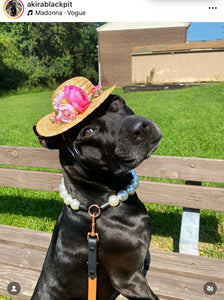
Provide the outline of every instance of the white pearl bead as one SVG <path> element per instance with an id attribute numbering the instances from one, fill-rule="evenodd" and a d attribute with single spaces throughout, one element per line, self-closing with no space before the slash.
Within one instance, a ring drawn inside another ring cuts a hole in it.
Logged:
<path id="1" fill-rule="evenodd" d="M 65 198 L 68 194 L 66 190 L 61 190 L 60 193 L 60 197 L 64 199 L 64 196 Z"/>
<path id="2" fill-rule="evenodd" d="M 59 191 L 66 190 L 65 185 L 61 183 L 59 186 Z"/>
<path id="3" fill-rule="evenodd" d="M 126 190 L 129 195 L 133 195 L 135 193 L 135 189 L 133 185 L 128 185 L 126 188 Z"/>
<path id="4" fill-rule="evenodd" d="M 124 201 L 128 199 L 128 194 L 126 190 L 122 190 L 120 191 L 119 191 L 117 195 L 119 200 L 122 201 Z"/>
<path id="5" fill-rule="evenodd" d="M 117 193 L 117 195 L 111 195 L 108 200 L 108 202 L 110 205 L 115 207 L 115 206 L 119 205 L 120 201 L 124 201 L 128 199 L 129 195 L 133 195 L 135 193 L 135 189 L 139 186 L 139 177 L 135 172 L 134 170 L 130 170 L 129 172 L 131 173 L 132 177 L 131 184 L 126 187 L 126 190 L 122 190 Z M 78 210 L 80 206 L 80 203 L 77 199 L 73 199 L 68 193 L 64 184 L 64 178 L 62 178 L 61 183 L 59 187 L 60 195 L 62 199 L 63 197 L 65 205 L 70 205 L 73 210 Z"/>
<path id="6" fill-rule="evenodd" d="M 80 202 L 78 200 L 74 199 L 73 199 L 71 203 L 71 208 L 74 210 L 78 210 L 79 208 Z"/>
<path id="7" fill-rule="evenodd" d="M 70 205 L 72 201 L 72 197 L 68 194 L 64 197 L 64 202 L 65 204 Z"/>
<path id="8" fill-rule="evenodd" d="M 115 195 L 111 195 L 108 200 L 108 201 L 111 207 L 112 206 L 117 206 L 119 203 L 119 198 Z"/>

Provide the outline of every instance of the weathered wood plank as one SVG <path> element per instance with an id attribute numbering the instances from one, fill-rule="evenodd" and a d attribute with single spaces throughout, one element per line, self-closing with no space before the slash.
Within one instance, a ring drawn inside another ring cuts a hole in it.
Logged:
<path id="1" fill-rule="evenodd" d="M 35 271 L 7 265 L 5 264 L 0 264 L 0 274 L 1 278 L 0 283 L 0 295 L 6 296 L 9 297 L 13 297 L 8 293 L 7 288 L 8 284 L 12 282 L 18 282 L 21 287 L 21 291 L 18 295 L 14 296 L 18 299 L 25 300 L 29 300 L 33 292 L 38 279 L 40 274 L 39 271 Z"/>
<path id="2" fill-rule="evenodd" d="M 1 226 L 0 227 L 1 238 L 0 245 L 0 263 L 4 264 L 6 263 L 12 266 L 17 266 L 29 269 L 40 270 L 51 238 L 51 234 L 43 232 L 9 226 Z M 160 251 L 151 249 L 151 264 L 150 271 L 164 272 L 164 268 L 168 274 L 177 274 L 183 276 L 197 279 L 198 278 L 208 281 L 212 277 L 216 282 L 224 281 L 224 260 L 222 260 L 204 257 L 180 254 L 177 253 Z M 7 232 L 11 233 L 7 239 Z"/>
<path id="3" fill-rule="evenodd" d="M 15 297 L 18 299 L 28 300 L 31 296 L 38 279 L 42 266 L 50 241 L 51 237 L 50 233 L 15 227 L 12 226 L 0 225 L 0 278 L 1 276 L 0 285 L 0 295 L 10 297 L 7 291 L 7 285 L 11 282 L 18 282 L 21 287 L 21 293 Z"/>
<path id="4" fill-rule="evenodd" d="M 61 177 L 62 179 L 62 174 L 60 173 L 44 172 L 38 171 L 22 170 L 12 169 L 1 168 L 0 171 L 0 185 L 2 186 L 20 188 L 37 190 L 46 191 L 58 191 L 58 187 L 60 183 Z"/>
<path id="5" fill-rule="evenodd" d="M 51 237 L 51 233 L 36 230 L 17 227 L 5 225 L 0 224 L 0 243 L 8 244 L 10 245 L 14 245 L 24 247 L 31 249 L 35 249 L 44 251 L 48 248 L 50 241 Z"/>
<path id="6" fill-rule="evenodd" d="M 142 202 L 144 202 L 186 207 L 211 210 L 224 211 L 224 189 L 221 188 L 205 187 L 184 185 L 155 182 L 145 181 L 140 181 L 140 186 L 137 192 Z M 46 191 L 58 191 L 58 187 L 63 174 L 57 173 L 22 170 L 8 169 L 2 168 L 0 174 L 0 186 L 14 187 Z"/>
<path id="7" fill-rule="evenodd" d="M 193 278 L 186 278 L 183 276 L 172 276 L 169 274 L 152 271 L 149 271 L 147 275 L 147 279 L 150 285 L 153 290 L 161 299 L 174 300 L 196 300 L 194 299 L 206 300 L 211 299 L 211 296 L 206 295 L 203 291 L 204 280 L 196 280 Z M 7 291 L 7 286 L 9 282 L 15 281 L 20 283 L 22 289 L 20 294 L 16 296 L 19 299 L 27 300 L 30 299 L 39 275 L 39 273 L 31 270 L 21 269 L 11 266 L 1 265 L 1 273 L 3 278 L 0 282 L 0 294 L 6 296 L 10 297 Z M 224 283 L 216 283 L 218 290 L 216 294 L 212 296 L 213 300 L 223 300 L 224 287 Z"/>
<path id="8" fill-rule="evenodd" d="M 42 148 L 34 148 L 22 147 L 4 146 L 0 146 L 0 164 L 12 165 L 23 166 L 34 167 L 62 169 L 59 160 L 59 155 L 57 150 L 49 150 Z"/>
<path id="9" fill-rule="evenodd" d="M 151 249 L 151 265 L 147 277 L 153 290 L 163 299 L 172 299 L 193 300 L 198 299 L 202 300 L 211 299 L 203 291 L 203 286 L 207 281 L 211 281 L 215 282 L 218 288 L 217 292 L 212 298 L 216 300 L 221 300 L 224 292 L 224 261 L 216 259 L 161 251 Z M 0 287 L 0 295 L 10 296 L 6 290 L 8 283 L 14 281 L 19 282 L 22 288 L 20 295 L 16 296 L 19 299 L 29 299 L 32 293 L 39 275 L 40 270 L 51 238 L 51 234 L 32 230 L 0 225 L 0 234 L 1 238 L 0 251 L 0 272 L 1 276 Z M 37 249 L 37 245 L 41 246 L 41 250 Z M 35 241 L 35 235 L 37 238 Z"/>
<path id="10" fill-rule="evenodd" d="M 139 174 L 143 176 L 186 180 L 211 182 L 224 183 L 224 160 L 218 159 L 193 158 L 191 157 L 180 157 L 158 156 L 154 155 L 149 160 L 145 160 L 136 170 Z M 61 169 L 58 156 L 58 150 L 48 150 L 40 148 L 17 147 L 7 146 L 0 146 L 0 164 L 8 164 L 21 166 L 40 167 Z"/>
<path id="11" fill-rule="evenodd" d="M 192 208 L 201 209 L 221 211 L 224 211 L 224 188 L 203 187 L 199 186 L 194 186 L 179 184 L 174 184 L 153 182 L 141 181 L 139 189 L 137 191 L 139 198 L 144 202 L 162 204 Z"/>
<path id="12" fill-rule="evenodd" d="M 137 173 L 142 176 L 154 177 L 174 179 L 183 180 L 188 180 L 206 182 L 224 183 L 224 160 L 220 159 L 211 159 L 187 157 L 180 157 L 158 156 L 154 155 L 149 159 L 144 161 L 136 170 Z"/>
<path id="13" fill-rule="evenodd" d="M 148 281 L 150 286 L 154 292 L 160 298 L 168 300 L 210 300 L 211 296 L 204 293 L 203 286 L 207 282 L 202 279 L 198 279 L 177 275 L 164 272 L 157 272 L 152 270 L 148 272 L 146 277 Z M 223 300 L 224 290 L 224 282 L 215 282 L 217 286 L 217 291 L 212 297 L 212 300 Z M 213 277 L 211 277 L 210 281 L 213 281 Z"/>
<path id="14" fill-rule="evenodd" d="M 211 277 L 215 282 L 224 282 L 224 260 L 212 258 L 193 255 L 181 254 L 172 252 L 150 249 L 151 256 L 151 260 L 150 271 L 161 272 L 165 272 L 171 275 L 173 274 L 175 275 L 187 277 L 194 279 L 202 279 L 206 282 L 211 281 Z"/>
<path id="15" fill-rule="evenodd" d="M 17 267 L 24 269 L 32 270 L 41 272 L 42 265 L 46 254 L 46 248 L 44 251 L 33 249 L 35 248 L 29 249 L 31 248 L 24 247 L 21 245 L 15 245 L 5 244 L 0 242 L 0 265 L 7 265 Z"/>

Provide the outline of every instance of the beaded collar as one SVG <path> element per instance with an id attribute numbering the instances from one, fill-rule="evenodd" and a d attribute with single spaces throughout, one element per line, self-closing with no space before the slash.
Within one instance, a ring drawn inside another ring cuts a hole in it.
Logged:
<path id="1" fill-rule="evenodd" d="M 120 201 L 125 201 L 128 199 L 129 195 L 133 195 L 138 187 L 139 185 L 139 177 L 134 170 L 130 170 L 131 176 L 132 174 L 132 179 L 129 185 L 124 190 L 120 190 L 116 195 L 112 195 L 108 198 L 107 202 L 103 204 L 100 208 L 103 210 L 111 206 L 114 207 L 119 205 Z M 64 179 L 63 177 L 60 186 L 59 185 L 60 196 L 64 201 L 65 204 L 71 206 L 72 210 L 77 211 L 80 209 L 88 212 L 88 208 L 84 205 L 81 204 L 76 198 L 72 198 L 72 196 L 68 193 L 66 188 L 64 184 Z"/>

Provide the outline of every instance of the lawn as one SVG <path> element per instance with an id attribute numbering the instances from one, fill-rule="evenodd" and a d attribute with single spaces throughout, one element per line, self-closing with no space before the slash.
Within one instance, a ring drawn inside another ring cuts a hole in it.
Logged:
<path id="1" fill-rule="evenodd" d="M 117 88 L 114 93 L 121 95 L 136 114 L 140 114 L 156 121 L 163 133 L 162 143 L 155 154 L 163 155 L 211 158 L 224 158 L 224 143 L 223 134 L 224 124 L 223 120 L 224 106 L 224 83 L 205 86 L 178 90 L 153 92 L 147 92 L 123 93 L 121 89 Z M 7 188 L 0 187 L 0 223 L 10 225 L 31 228 L 51 232 L 62 206 L 62 202 L 57 193 L 53 193 Z M 0 121 L 0 145 L 7 145 L 31 147 L 41 147 L 32 131 L 33 125 L 44 115 L 53 110 L 50 102 L 52 91 L 45 92 L 4 97 L 0 98 L 0 110 L 1 114 Z M 178 240 L 182 209 L 177 207 L 147 204 L 147 208 L 152 219 L 153 228 L 152 243 L 152 248 L 174 251 L 178 251 Z M 200 255 L 223 258 L 224 234 L 224 214 L 219 212 L 201 211 Z"/>
<path id="2" fill-rule="evenodd" d="M 192 156 L 212 158 L 224 158 L 223 123 L 224 99 L 224 84 L 222 84 L 211 85 L 186 89 L 167 91 L 132 93 L 122 93 L 122 89 L 116 89 L 115 92 L 122 96 L 130 107 L 137 113 L 150 118 L 157 122 L 163 132 L 163 139 L 161 144 L 157 151 L 157 155 L 188 156 Z M 52 91 L 33 94 L 20 95 L 0 98 L 0 109 L 1 113 L 0 122 L 0 131 L 1 129 L 0 142 L 1 145 L 12 145 L 32 147 L 39 147 L 38 142 L 32 131 L 33 125 L 44 115 L 53 110 L 50 102 Z"/>

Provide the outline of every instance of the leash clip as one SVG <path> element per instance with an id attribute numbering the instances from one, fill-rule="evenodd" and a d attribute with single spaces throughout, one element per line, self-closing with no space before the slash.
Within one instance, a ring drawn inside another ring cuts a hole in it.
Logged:
<path id="1" fill-rule="evenodd" d="M 96 237 L 98 243 L 99 241 L 99 235 L 100 234 L 96 233 L 96 226 L 95 219 L 100 216 L 101 212 L 101 210 L 99 206 L 95 204 L 94 204 L 90 206 L 88 210 L 88 213 L 92 219 L 91 230 L 91 232 L 88 232 L 87 236 L 87 240 L 89 240 L 90 236 L 92 237 Z"/>

